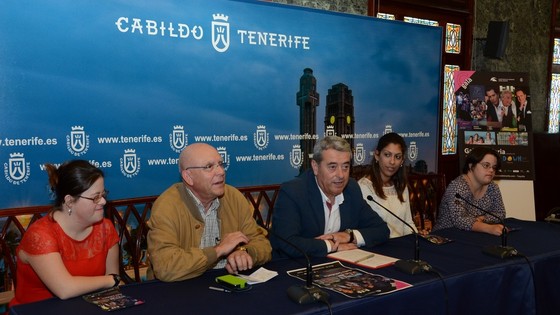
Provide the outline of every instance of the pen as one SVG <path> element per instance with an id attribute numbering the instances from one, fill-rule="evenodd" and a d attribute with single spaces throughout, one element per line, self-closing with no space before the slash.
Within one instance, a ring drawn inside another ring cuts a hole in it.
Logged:
<path id="1" fill-rule="evenodd" d="M 229 290 L 217 287 L 210 286 L 209 289 L 212 290 L 223 292 L 230 293 L 231 291 Z"/>
<path id="2" fill-rule="evenodd" d="M 371 258 L 375 256 L 375 254 L 371 253 L 373 254 L 370 254 L 355 261 L 355 263 L 358 263 L 366 260 Z"/>

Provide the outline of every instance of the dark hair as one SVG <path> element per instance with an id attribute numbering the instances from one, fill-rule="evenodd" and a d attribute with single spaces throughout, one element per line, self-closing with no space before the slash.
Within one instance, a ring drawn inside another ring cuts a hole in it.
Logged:
<path id="1" fill-rule="evenodd" d="M 499 90 L 497 87 L 493 86 L 487 86 L 485 90 L 485 92 L 487 92 L 491 90 L 493 90 L 497 95 Z"/>
<path id="2" fill-rule="evenodd" d="M 495 156 L 497 160 L 497 170 L 501 169 L 501 159 L 500 154 L 496 151 L 490 148 L 486 147 L 476 147 L 469 152 L 467 156 L 462 170 L 463 174 L 467 174 L 469 170 L 473 167 L 478 163 L 483 160 L 484 157 L 489 154 Z"/>
<path id="3" fill-rule="evenodd" d="M 525 93 L 525 88 L 523 87 L 516 87 L 514 93 L 519 92 L 517 91 L 521 91 L 523 94 L 527 95 L 526 91 Z"/>
<path id="4" fill-rule="evenodd" d="M 71 160 L 64 163 L 57 168 L 54 164 L 45 164 L 46 170 L 49 178 L 49 182 L 51 190 L 55 195 L 55 199 L 54 203 L 55 209 L 60 209 L 64 201 L 65 196 L 68 195 L 72 196 L 76 198 L 82 193 L 87 190 L 100 178 L 104 177 L 103 172 L 89 163 L 88 161 L 82 160 Z"/>
<path id="5" fill-rule="evenodd" d="M 406 157 L 407 149 L 404 139 L 398 133 L 387 133 L 379 139 L 376 149 L 379 153 L 390 144 L 395 144 L 401 147 L 403 155 L 403 164 Z M 369 173 L 375 193 L 382 199 L 388 199 L 384 192 L 379 165 L 373 157 Z M 404 202 L 403 193 L 407 184 L 407 179 L 405 167 L 399 167 L 398 171 L 391 178 L 397 192 L 398 199 L 402 202 Z"/>

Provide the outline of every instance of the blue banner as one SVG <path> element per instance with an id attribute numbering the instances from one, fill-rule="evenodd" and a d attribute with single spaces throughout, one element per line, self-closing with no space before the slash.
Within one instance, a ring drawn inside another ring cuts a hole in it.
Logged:
<path id="1" fill-rule="evenodd" d="M 227 164 L 227 182 L 238 187 L 280 183 L 298 175 L 306 154 L 305 143 L 335 133 L 350 140 L 355 150 L 354 164 L 365 164 L 371 161 L 371 152 L 379 137 L 388 131 L 400 132 L 411 149 L 407 163 L 413 166 L 424 165 L 427 172 L 437 172 L 438 107 L 440 95 L 441 48 L 442 28 L 259 2 L 204 0 L 175 1 L 5 0 L 0 2 L 0 160 L 4 175 L 0 182 L 0 208 L 50 203 L 45 163 L 58 164 L 71 159 L 86 159 L 105 171 L 110 198 L 115 199 L 159 194 L 172 183 L 180 180 L 177 163 L 179 152 L 189 143 L 208 142 L 217 148 Z M 310 112 L 302 111 L 308 105 Z"/>

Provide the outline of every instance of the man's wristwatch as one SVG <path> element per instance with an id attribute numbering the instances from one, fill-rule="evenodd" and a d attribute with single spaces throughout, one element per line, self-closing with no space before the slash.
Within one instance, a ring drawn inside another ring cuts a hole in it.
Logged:
<path id="1" fill-rule="evenodd" d="M 115 282 L 113 286 L 113 287 L 117 287 L 120 283 L 121 279 L 119 275 L 117 274 L 110 274 L 113 278 L 113 279 Z"/>
<path id="2" fill-rule="evenodd" d="M 247 248 L 244 246 L 239 246 L 235 248 L 237 249 L 235 250 L 243 251 L 247 252 Z"/>
<path id="3" fill-rule="evenodd" d="M 349 243 L 352 243 L 354 240 L 354 233 L 352 229 L 346 229 L 345 232 L 349 234 L 350 238 Z"/>

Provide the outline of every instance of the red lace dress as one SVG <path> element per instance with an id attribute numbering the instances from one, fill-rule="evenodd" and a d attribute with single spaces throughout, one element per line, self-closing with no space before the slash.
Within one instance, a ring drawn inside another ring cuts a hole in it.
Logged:
<path id="1" fill-rule="evenodd" d="M 21 249 L 30 255 L 40 255 L 55 252 L 60 252 L 64 264 L 71 275 L 76 276 L 97 276 L 106 274 L 106 259 L 109 249 L 119 241 L 118 235 L 113 225 L 107 218 L 93 225 L 92 233 L 81 241 L 77 241 L 67 236 L 59 225 L 51 216 L 47 215 L 34 223 L 27 230 L 16 251 L 17 256 Z M 17 282 L 14 299 L 10 302 L 10 306 L 37 301 L 53 297 L 53 295 L 43 283 L 30 265 L 22 262 L 18 256 L 17 265 Z"/>

